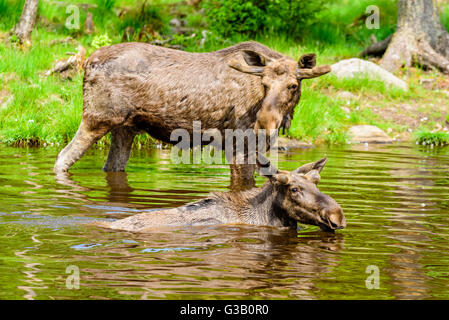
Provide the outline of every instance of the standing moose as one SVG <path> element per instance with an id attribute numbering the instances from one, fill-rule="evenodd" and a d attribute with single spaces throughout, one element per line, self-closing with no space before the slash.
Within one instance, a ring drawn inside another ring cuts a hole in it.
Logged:
<path id="1" fill-rule="evenodd" d="M 192 135 L 194 130 L 193 121 L 200 121 L 202 130 L 217 129 L 224 135 L 226 129 L 278 130 L 285 119 L 290 119 L 301 95 L 301 80 L 318 77 L 331 71 L 330 66 L 316 67 L 316 54 L 303 55 L 297 62 L 256 42 L 244 42 L 215 52 L 201 53 L 191 53 L 140 43 L 124 43 L 101 48 L 92 54 L 84 64 L 85 71 L 83 89 L 83 114 L 80 126 L 73 140 L 59 153 L 54 169 L 56 173 L 68 171 L 71 166 L 82 157 L 89 147 L 106 134 L 111 131 L 111 145 L 104 171 L 124 171 L 129 158 L 133 140 L 136 134 L 145 131 L 155 138 L 167 143 L 174 143 L 169 139 L 174 129 L 184 129 Z M 253 187 L 255 164 L 231 164 L 231 188 L 246 189 Z"/>

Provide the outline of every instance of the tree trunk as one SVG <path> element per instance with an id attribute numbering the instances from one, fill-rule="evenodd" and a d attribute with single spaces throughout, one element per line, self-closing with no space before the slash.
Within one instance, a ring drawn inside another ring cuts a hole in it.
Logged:
<path id="1" fill-rule="evenodd" d="M 39 0 L 26 0 L 21 16 L 18 22 L 12 31 L 12 33 L 16 35 L 21 45 L 30 46 L 31 44 L 31 33 L 33 28 L 36 21 Z"/>
<path id="2" fill-rule="evenodd" d="M 445 73 L 449 73 L 449 34 L 442 24 L 438 14 L 435 0 L 398 0 L 398 17 L 397 28 L 382 60 L 381 65 L 386 69 L 393 72 L 404 66 L 409 66 L 416 64 L 432 69 L 437 69 Z"/>

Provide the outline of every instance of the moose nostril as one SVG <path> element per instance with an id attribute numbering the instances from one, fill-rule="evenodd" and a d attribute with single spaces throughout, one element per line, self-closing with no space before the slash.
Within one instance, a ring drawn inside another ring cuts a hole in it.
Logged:
<path id="1" fill-rule="evenodd" d="M 329 223 L 331 228 L 333 229 L 337 229 L 341 227 L 337 224 L 333 222 L 329 219 Z"/>
<path id="2" fill-rule="evenodd" d="M 344 217 L 342 212 L 340 212 L 340 214 L 335 213 L 329 215 L 328 220 L 330 224 L 330 226 L 334 229 L 341 229 L 346 227 L 346 221 Z M 343 219 L 342 217 L 343 215 Z"/>

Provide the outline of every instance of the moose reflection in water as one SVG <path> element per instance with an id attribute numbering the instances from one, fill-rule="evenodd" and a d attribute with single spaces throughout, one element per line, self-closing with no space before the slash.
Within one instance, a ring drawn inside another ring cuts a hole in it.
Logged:
<path id="1" fill-rule="evenodd" d="M 346 221 L 342 209 L 334 199 L 320 192 L 317 186 L 320 180 L 320 173 L 328 159 L 324 159 L 304 165 L 291 172 L 278 170 L 265 158 L 265 166 L 258 162 L 258 173 L 270 179 L 261 187 L 239 192 L 214 193 L 205 199 L 177 208 L 143 213 L 110 223 L 102 223 L 101 225 L 109 228 L 137 232 L 154 231 L 154 228 L 178 226 L 194 226 L 224 224 L 247 224 L 288 228 L 296 230 L 298 222 L 306 224 L 319 226 L 323 231 L 334 231 L 346 227 Z"/>
<path id="2" fill-rule="evenodd" d="M 316 277 L 325 277 L 341 264 L 341 257 L 337 254 L 344 250 L 345 242 L 343 233 L 327 233 L 316 231 L 303 233 L 303 237 L 298 237 L 295 231 L 288 229 L 278 229 L 241 225 L 237 226 L 215 225 L 216 226 L 186 228 L 175 232 L 160 229 L 152 233 L 108 232 L 98 228 L 89 228 L 92 237 L 105 236 L 112 240 L 124 236 L 131 241 L 113 246 L 101 246 L 79 252 L 77 258 L 92 261 L 101 257 L 108 260 L 109 269 L 113 264 L 115 272 L 105 269 L 101 265 L 92 267 L 83 279 L 87 286 L 95 287 L 97 281 L 122 284 L 127 283 L 128 287 L 120 288 L 122 294 L 131 295 L 140 299 L 155 299 L 168 298 L 167 292 L 173 291 L 187 293 L 192 297 L 200 299 L 215 297 L 233 299 L 257 296 L 266 299 L 275 298 L 287 290 L 291 299 L 316 299 L 319 286 L 315 281 Z M 140 243 L 146 243 L 144 253 L 136 253 L 136 249 L 142 250 Z M 180 284 L 173 285 L 173 276 Z M 189 256 L 188 260 L 180 259 L 180 256 Z M 240 265 L 244 261 L 244 267 L 231 267 Z M 158 262 L 157 265 L 152 264 L 155 258 Z M 272 272 L 280 269 L 283 272 Z"/>

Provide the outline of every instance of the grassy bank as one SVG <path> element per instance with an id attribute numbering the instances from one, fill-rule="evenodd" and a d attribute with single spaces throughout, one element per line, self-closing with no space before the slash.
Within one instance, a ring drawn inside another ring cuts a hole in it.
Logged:
<path id="1" fill-rule="evenodd" d="M 172 37 L 171 45 L 180 45 L 187 51 L 205 51 L 216 50 L 238 42 L 253 39 L 296 59 L 305 52 L 314 52 L 318 54 L 318 63 L 332 63 L 355 56 L 370 43 L 370 35 L 374 34 L 380 41 L 394 31 L 396 18 L 396 8 L 393 1 L 334 1 L 320 12 L 320 23 L 305 31 L 307 36 L 298 41 L 286 36 L 267 33 L 250 37 L 241 35 L 226 39 L 210 33 L 202 42 L 202 30 L 208 29 L 200 9 L 180 4 L 176 1 L 153 1 L 144 9 L 131 0 L 109 1 L 92 0 L 68 1 L 95 4 L 95 8 L 88 9 L 93 13 L 96 30 L 92 35 L 84 34 L 82 25 L 87 15 L 87 10 L 81 10 L 81 29 L 69 30 L 63 26 L 68 15 L 64 6 L 55 5 L 53 1 L 40 0 L 38 24 L 32 35 L 33 47 L 20 51 L 17 46 L 6 41 L 8 32 L 19 18 L 24 1 L 0 0 L 0 141 L 11 144 L 26 145 L 64 144 L 73 137 L 81 120 L 82 104 L 82 73 L 77 73 L 70 79 L 62 79 L 59 75 L 43 76 L 44 72 L 52 68 L 55 61 L 67 57 L 66 52 L 75 52 L 78 45 L 84 46 L 89 54 L 95 50 L 95 44 L 103 34 L 110 40 L 104 43 L 120 43 L 126 27 L 131 26 L 138 32 L 144 29 L 151 30 L 150 40 Z M 407 93 L 385 87 L 382 83 L 368 80 L 339 80 L 329 75 L 321 78 L 304 82 L 303 97 L 296 110 L 289 135 L 308 142 L 343 143 L 347 141 L 346 130 L 353 124 L 371 124 L 379 126 L 396 139 L 412 139 L 417 133 L 428 134 L 445 126 L 445 119 L 449 111 L 449 79 L 437 73 L 425 72 L 418 69 L 401 70 L 399 76 L 408 78 L 410 89 Z M 381 29 L 371 31 L 365 27 L 364 13 L 367 6 L 376 3 L 381 9 Z M 171 18 L 177 18 L 186 22 L 185 28 L 192 30 L 188 35 L 175 34 L 169 24 Z M 449 3 L 442 7 L 442 20 L 449 29 Z M 138 137 L 140 143 L 152 143 L 148 137 Z M 99 143 L 108 144 L 108 137 Z M 72 40 L 63 42 L 69 36 Z"/>

